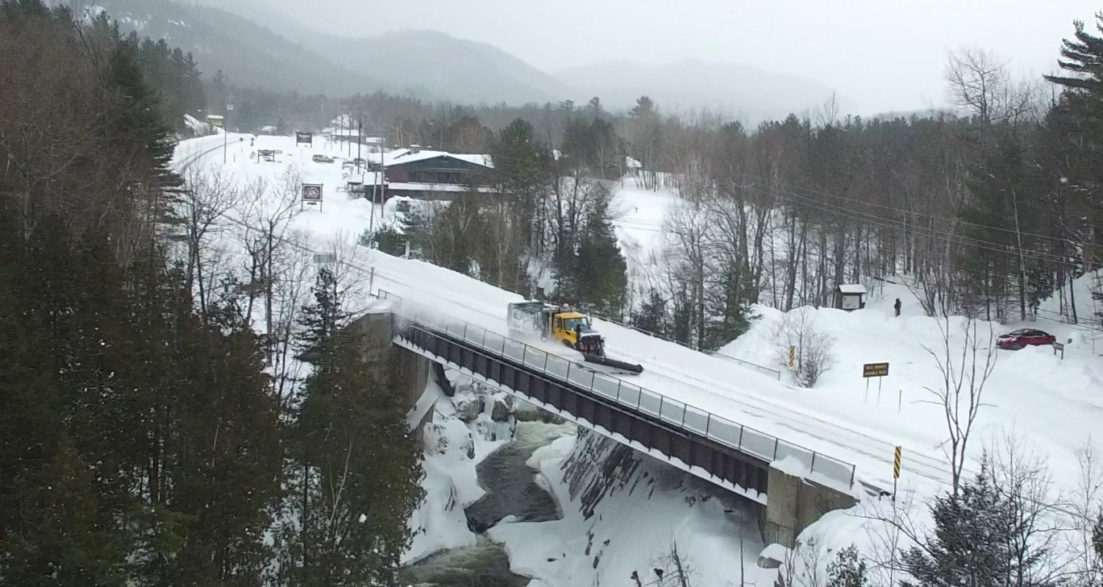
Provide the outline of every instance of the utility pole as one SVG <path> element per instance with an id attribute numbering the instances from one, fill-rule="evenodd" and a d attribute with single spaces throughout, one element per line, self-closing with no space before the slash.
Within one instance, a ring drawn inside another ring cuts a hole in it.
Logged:
<path id="1" fill-rule="evenodd" d="M 228 140 L 228 128 L 229 114 L 233 109 L 233 95 L 231 91 L 227 96 L 224 112 L 223 121 L 224 147 L 224 165 L 227 164 Z"/>
<path id="2" fill-rule="evenodd" d="M 386 171 L 384 155 L 384 150 L 385 138 L 383 133 L 380 133 L 380 139 L 379 143 L 380 153 L 380 165 L 381 169 L 380 173 L 381 203 L 385 202 L 385 171 Z"/>
<path id="3" fill-rule="evenodd" d="M 381 205 L 385 202 L 385 171 L 384 144 L 385 140 L 382 133 L 380 133 L 379 147 L 380 153 L 380 170 L 377 177 L 378 179 L 375 189 L 372 190 L 372 201 L 371 216 L 369 222 L 369 233 L 374 234 L 374 219 L 376 212 L 376 197 L 378 191 L 379 197 L 379 201 Z M 382 213 L 380 213 L 381 221 L 382 223 Z"/>
<path id="4" fill-rule="evenodd" d="M 362 134 L 362 114 L 358 119 L 357 151 L 357 155 L 356 164 L 357 170 L 362 176 L 361 167 L 362 160 L 361 156 Z"/>

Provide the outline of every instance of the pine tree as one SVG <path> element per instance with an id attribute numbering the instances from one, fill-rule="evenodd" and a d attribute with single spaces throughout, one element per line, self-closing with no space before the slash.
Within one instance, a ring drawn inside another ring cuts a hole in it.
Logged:
<path id="1" fill-rule="evenodd" d="M 394 387 L 395 375 L 380 377 L 377 366 L 365 362 L 361 354 L 364 342 L 359 336 L 341 334 L 325 345 L 327 356 L 305 382 L 306 394 L 295 433 L 304 474 L 293 494 L 306 497 L 298 504 L 302 531 L 296 540 L 300 545 L 295 584 L 326 585 L 392 584 L 400 557 L 412 537 L 406 521 L 420 501 L 420 451 L 406 424 L 402 394 Z"/>
<path id="2" fill-rule="evenodd" d="M 609 210 L 609 194 L 602 189 L 598 194 L 586 219 L 585 229 L 572 264 L 573 271 L 568 271 L 573 277 L 566 288 L 579 303 L 603 315 L 619 317 L 623 309 L 627 284 L 627 265 L 618 245 Z"/>
<path id="3" fill-rule="evenodd" d="M 839 551 L 833 561 L 827 565 L 828 578 L 828 587 L 863 587 L 869 584 L 867 565 L 853 545 Z"/>
<path id="4" fill-rule="evenodd" d="M 656 289 L 650 288 L 647 297 L 638 310 L 632 312 L 631 324 L 637 328 L 661 336 L 669 336 L 669 319 L 666 301 Z"/>
<path id="5" fill-rule="evenodd" d="M 994 488 L 986 459 L 976 478 L 970 483 L 963 484 L 958 497 L 950 494 L 937 498 L 930 508 L 934 523 L 934 535 L 928 538 L 922 547 L 914 547 L 903 554 L 903 561 L 908 571 L 922 586 L 955 586 L 996 587 L 1004 584 L 1011 571 L 1010 533 L 1014 527 L 1007 500 Z"/>
<path id="6" fill-rule="evenodd" d="M 1044 78 L 1061 87 L 1062 94 L 1050 117 L 1051 124 L 1059 130 L 1059 140 L 1055 141 L 1062 181 L 1068 186 L 1060 191 L 1068 200 L 1070 210 L 1066 217 L 1066 230 L 1071 241 L 1079 241 L 1078 246 L 1087 249 L 1084 256 L 1098 264 L 1103 257 L 1103 245 L 1095 235 L 1103 234 L 1103 167 L 1100 156 L 1103 151 L 1103 75 L 1099 65 L 1103 60 L 1103 36 L 1090 33 L 1082 21 L 1075 21 L 1073 38 L 1063 40 L 1059 64 L 1067 75 L 1048 75 Z M 1096 30 L 1103 30 L 1103 12 L 1096 15 Z"/>
<path id="7" fill-rule="evenodd" d="M 537 142 L 532 125 L 518 117 L 500 132 L 492 152 L 493 159 L 501 191 L 509 196 L 509 213 L 520 228 L 517 239 L 522 250 L 536 254 L 544 252 L 544 232 L 546 220 L 543 197 L 553 159 L 547 147 Z"/>
<path id="8" fill-rule="evenodd" d="M 20 275 L 18 258 L 24 250 L 15 231 L 3 231 L 0 241 L 0 354 L 4 359 L 4 367 L 0 372 L 0 399 L 5 407 L 0 412 L 0 583 L 15 585 L 40 584 L 49 578 L 54 585 L 102 585 L 122 583 L 126 540 L 99 503 L 93 468 L 81 458 L 60 425 L 66 414 L 63 389 L 49 360 L 49 334 L 40 321 L 28 318 L 31 300 L 20 298 L 10 279 Z"/>
<path id="9" fill-rule="evenodd" d="M 303 400 L 291 433 L 292 461 L 286 475 L 288 482 L 287 505 L 297 523 L 283 525 L 279 534 L 284 580 L 297 585 L 336 585 L 391 584 L 401 554 L 412 537 L 405 522 L 421 499 L 419 449 L 406 424 L 403 396 L 396 388 L 397 375 L 363 359 L 364 342 L 363 336 L 344 328 L 348 319 L 333 274 L 323 268 L 314 287 L 315 302 L 303 308 L 299 346 L 309 348 L 314 370 L 303 383 Z"/>
<path id="10" fill-rule="evenodd" d="M 707 323 L 705 329 L 705 336 L 701 343 L 701 348 L 708 351 L 713 351 L 731 342 L 744 333 L 749 327 L 750 306 L 748 302 L 750 296 L 740 278 L 740 274 L 735 268 L 727 267 L 723 274 L 722 297 L 718 300 L 710 300 L 706 302 Z"/>
<path id="11" fill-rule="evenodd" d="M 115 28 L 114 50 L 110 53 L 105 82 L 116 94 L 116 111 L 111 113 L 105 136 L 110 145 L 116 148 L 118 157 L 123 160 L 136 159 L 145 162 L 161 187 L 180 186 L 184 181 L 170 169 L 175 147 L 175 141 L 161 117 L 161 107 L 156 94 L 149 87 L 137 63 L 137 47 L 119 40 Z"/>
<path id="12" fill-rule="evenodd" d="M 313 362 L 321 351 L 320 346 L 334 336 L 347 322 L 350 314 L 341 307 L 341 295 L 335 275 L 329 268 L 320 268 L 313 287 L 314 303 L 303 306 L 298 321 L 301 331 L 297 338 L 296 346 L 305 359 Z"/>

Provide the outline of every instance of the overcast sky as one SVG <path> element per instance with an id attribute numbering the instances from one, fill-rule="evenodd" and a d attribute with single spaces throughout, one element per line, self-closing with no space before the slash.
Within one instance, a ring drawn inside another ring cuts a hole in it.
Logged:
<path id="1" fill-rule="evenodd" d="M 289 14 L 299 22 L 348 36 L 365 36 L 394 29 L 431 29 L 495 45 L 546 71 L 604 61 L 626 59 L 654 65 L 686 58 L 743 63 L 767 70 L 807 76 L 834 88 L 865 113 L 889 110 L 907 110 L 945 103 L 946 93 L 943 75 L 948 50 L 975 45 L 1005 58 L 1017 74 L 1037 76 L 1055 70 L 1061 38 L 1072 36 L 1074 18 L 1094 24 L 1094 13 L 1103 6 L 1087 0 L 475 0 L 263 0 L 267 4 Z"/>

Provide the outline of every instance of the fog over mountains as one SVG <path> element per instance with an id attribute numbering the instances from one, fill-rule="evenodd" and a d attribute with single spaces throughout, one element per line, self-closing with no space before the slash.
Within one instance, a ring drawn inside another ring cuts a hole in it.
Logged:
<path id="1" fill-rule="evenodd" d="M 151 0 L 85 0 L 102 7 L 126 29 L 137 30 L 141 35 L 164 39 L 192 53 L 207 76 L 221 69 L 231 84 L 302 93 L 323 93 L 336 97 L 378 90 L 453 103 L 556 103 L 568 99 L 580 104 L 597 95 L 607 108 L 629 108 L 640 95 L 648 95 L 665 111 L 707 108 L 752 123 L 818 107 L 831 98 L 833 90 L 825 84 L 797 76 L 769 72 L 736 63 L 685 60 L 657 67 L 628 61 L 604 61 L 600 55 L 594 55 L 595 64 L 547 73 L 496 47 L 435 31 L 409 30 L 373 34 L 366 30 L 364 38 L 351 38 L 309 28 L 293 19 L 252 0 L 205 5 L 195 1 Z M 848 110 L 845 96 L 838 97 L 842 111 Z"/>

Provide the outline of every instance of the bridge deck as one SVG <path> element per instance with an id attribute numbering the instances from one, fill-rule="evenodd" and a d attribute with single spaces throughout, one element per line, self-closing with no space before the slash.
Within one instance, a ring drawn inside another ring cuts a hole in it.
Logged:
<path id="1" fill-rule="evenodd" d="M 581 385 L 570 375 L 560 378 L 533 368 L 527 362 L 489 351 L 472 342 L 423 324 L 411 323 L 396 333 L 394 342 L 402 347 L 467 373 L 478 379 L 506 390 L 588 428 L 668 462 L 695 475 L 763 504 L 766 500 L 769 460 L 726 445 L 708 436 L 706 419 L 706 433 L 702 434 L 662 416 L 662 407 L 650 414 L 638 405 L 633 407 L 595 392 L 592 388 Z"/>

